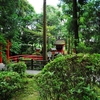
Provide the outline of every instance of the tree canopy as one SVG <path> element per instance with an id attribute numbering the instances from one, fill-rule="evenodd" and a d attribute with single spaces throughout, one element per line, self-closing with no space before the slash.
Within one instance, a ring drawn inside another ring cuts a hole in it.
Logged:
<path id="1" fill-rule="evenodd" d="M 66 48 L 70 54 L 73 48 L 76 48 L 78 52 L 84 52 L 95 53 L 99 53 L 100 51 L 98 48 L 100 46 L 100 42 L 99 37 L 100 37 L 99 33 L 100 29 L 100 0 L 62 0 L 60 4 L 58 4 L 58 8 L 52 7 L 54 6 L 47 5 L 47 46 L 48 50 L 52 47 L 54 46 L 54 41 L 57 39 L 65 39 L 66 43 Z M 6 40 L 10 40 L 12 42 L 11 51 L 18 54 L 18 53 L 22 53 L 20 51 L 21 45 L 19 44 L 31 44 L 34 46 L 33 49 L 37 47 L 41 47 L 43 43 L 43 37 L 42 39 L 43 31 L 43 12 L 42 12 L 39 14 L 38 14 L 34 11 L 34 7 L 33 7 L 29 4 L 27 0 L 15 0 L 17 1 L 9 0 L 11 1 L 5 0 L 0 0 L 0 37 L 4 37 L 6 42 Z M 75 42 L 76 40 L 77 44 L 76 46 Z"/>

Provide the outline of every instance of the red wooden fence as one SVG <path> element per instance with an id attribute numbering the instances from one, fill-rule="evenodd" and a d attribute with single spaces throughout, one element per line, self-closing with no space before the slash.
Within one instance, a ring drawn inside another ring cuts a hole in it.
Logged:
<path id="1" fill-rule="evenodd" d="M 11 56 L 9 57 L 10 61 L 18 62 L 18 60 L 22 58 L 23 59 L 28 59 L 29 58 L 35 60 L 43 60 L 43 56 L 37 55 L 18 55 L 14 56 Z"/>

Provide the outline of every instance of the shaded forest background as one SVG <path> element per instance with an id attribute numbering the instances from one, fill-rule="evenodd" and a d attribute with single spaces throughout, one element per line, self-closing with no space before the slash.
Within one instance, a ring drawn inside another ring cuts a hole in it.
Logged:
<path id="1" fill-rule="evenodd" d="M 100 47 L 100 0 L 61 0 L 60 4 L 58 4 L 58 8 L 52 7 L 54 6 L 47 5 L 46 9 L 47 11 L 47 50 L 49 50 L 54 47 L 54 42 L 58 39 L 64 39 L 66 42 L 66 49 L 68 53 L 72 53 L 73 48 L 77 49 L 78 54 L 79 52 L 84 53 L 100 53 L 99 47 Z M 6 44 L 6 40 L 10 40 L 11 42 L 11 46 L 10 50 L 12 54 L 10 55 L 17 54 L 32 54 L 35 50 L 37 48 L 41 48 L 42 50 L 43 40 L 43 11 L 39 14 L 36 13 L 33 7 L 29 4 L 27 0 L 15 0 L 17 1 L 12 0 L 8 1 L 9 0 L 0 0 L 0 43 Z M 5 48 L 3 48 L 4 50 L 5 52 Z"/>

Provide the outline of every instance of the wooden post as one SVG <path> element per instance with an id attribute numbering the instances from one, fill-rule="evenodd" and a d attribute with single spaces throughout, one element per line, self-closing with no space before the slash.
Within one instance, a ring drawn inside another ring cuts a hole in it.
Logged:
<path id="1" fill-rule="evenodd" d="M 33 59 L 31 59 L 31 70 L 33 70 Z"/>
<path id="2" fill-rule="evenodd" d="M 8 56 L 10 56 L 9 53 L 10 55 L 10 50 L 11 42 L 10 44 L 9 40 L 7 40 L 6 53 L 6 55 L 8 63 L 9 63 L 10 59 L 10 57 Z"/>
<path id="3" fill-rule="evenodd" d="M 0 63 L 2 63 L 2 45 L 0 43 Z"/>

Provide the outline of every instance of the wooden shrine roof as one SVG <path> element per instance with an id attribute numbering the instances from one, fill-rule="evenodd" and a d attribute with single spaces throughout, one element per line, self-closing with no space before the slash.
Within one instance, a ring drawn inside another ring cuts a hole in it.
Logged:
<path id="1" fill-rule="evenodd" d="M 63 40 L 59 39 L 61 40 L 56 40 L 55 45 L 65 45 L 65 40 Z"/>

